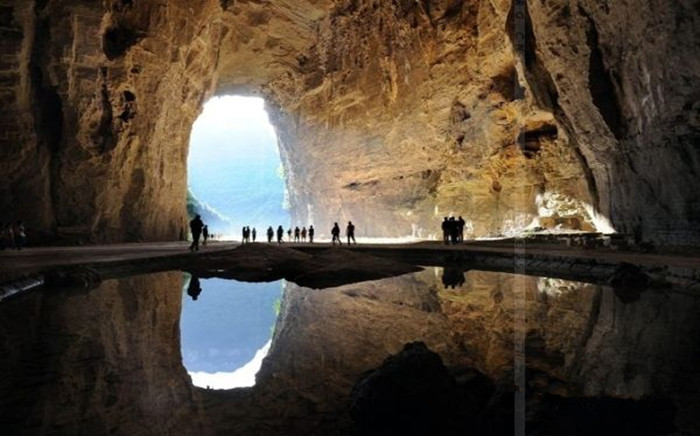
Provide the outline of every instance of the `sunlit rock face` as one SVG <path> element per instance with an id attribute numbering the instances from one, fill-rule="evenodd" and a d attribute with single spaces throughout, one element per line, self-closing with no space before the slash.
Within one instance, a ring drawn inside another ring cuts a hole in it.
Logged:
<path id="1" fill-rule="evenodd" d="M 0 12 L 3 24 L 2 123 L 0 170 L 9 177 L 0 189 L 2 219 L 26 218 L 35 228 L 97 240 L 143 240 L 179 238 L 185 225 L 185 160 L 190 127 L 210 93 L 256 93 L 266 97 L 279 137 L 294 220 L 326 232 L 333 221 L 353 220 L 362 236 L 428 236 L 442 217 L 451 213 L 466 217 L 468 237 L 504 233 L 530 225 L 585 230 L 610 230 L 594 211 L 610 218 L 617 229 L 651 239 L 684 243 L 699 241 L 696 143 L 699 133 L 697 92 L 699 16 L 693 1 L 601 4 L 593 1 L 529 2 L 526 8 L 505 0 L 439 1 L 314 0 L 168 2 L 164 4 L 127 0 L 91 3 L 55 0 L 5 2 Z"/>

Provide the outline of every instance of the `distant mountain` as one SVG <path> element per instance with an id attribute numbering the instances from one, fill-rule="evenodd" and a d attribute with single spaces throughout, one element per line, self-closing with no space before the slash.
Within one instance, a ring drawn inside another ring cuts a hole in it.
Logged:
<path id="1" fill-rule="evenodd" d="M 200 201 L 188 188 L 187 199 L 187 209 L 188 219 L 193 219 L 196 215 L 200 215 L 204 223 L 209 226 L 210 233 L 215 234 L 231 234 L 234 230 L 233 222 L 228 218 L 207 204 Z"/>

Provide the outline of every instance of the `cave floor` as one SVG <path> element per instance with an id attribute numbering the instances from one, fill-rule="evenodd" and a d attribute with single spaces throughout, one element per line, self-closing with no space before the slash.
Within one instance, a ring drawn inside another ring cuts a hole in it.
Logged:
<path id="1" fill-rule="evenodd" d="M 558 268 L 576 269 L 573 265 L 580 264 L 614 267 L 627 263 L 639 266 L 650 271 L 665 271 L 672 270 L 691 280 L 700 279 L 700 256 L 690 252 L 667 252 L 644 253 L 629 251 L 616 251 L 608 249 L 589 249 L 551 244 L 509 244 L 502 241 L 481 241 L 447 246 L 435 241 L 426 241 L 417 243 L 341 245 L 345 249 L 376 256 L 396 258 L 415 265 L 438 265 L 458 260 L 479 260 L 475 264 L 498 266 L 517 272 L 519 265 L 514 263 L 515 258 L 524 259 L 536 266 L 544 263 L 559 264 Z M 192 259 L 213 254 L 221 255 L 240 246 L 238 242 L 213 242 L 196 253 L 190 253 L 187 249 L 189 242 L 158 242 L 64 247 L 29 247 L 20 251 L 10 250 L 0 251 L 0 283 L 60 268 L 83 267 L 112 270 L 126 269 L 150 264 L 150 270 L 164 270 Z M 312 254 L 327 250 L 331 245 L 327 242 L 313 243 L 286 243 L 281 246 Z"/>

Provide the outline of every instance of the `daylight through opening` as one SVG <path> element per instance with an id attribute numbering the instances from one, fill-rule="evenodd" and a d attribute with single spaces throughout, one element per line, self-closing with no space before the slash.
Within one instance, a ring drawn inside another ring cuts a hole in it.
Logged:
<path id="1" fill-rule="evenodd" d="M 221 96 L 210 99 L 205 105 L 202 113 L 193 125 L 190 141 L 188 161 L 188 215 L 200 214 L 214 239 L 241 239 L 241 229 L 245 226 L 256 229 L 260 241 L 268 226 L 279 226 L 288 227 L 290 219 L 285 203 L 285 188 L 284 175 L 275 130 L 271 124 L 262 98 L 235 96 Z"/>

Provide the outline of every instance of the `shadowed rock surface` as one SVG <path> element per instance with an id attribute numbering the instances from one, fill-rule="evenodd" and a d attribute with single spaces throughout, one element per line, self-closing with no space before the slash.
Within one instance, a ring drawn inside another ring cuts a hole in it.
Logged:
<path id="1" fill-rule="evenodd" d="M 284 279 L 301 286 L 317 289 L 340 286 L 345 284 L 391 277 L 418 271 L 422 268 L 387 259 L 349 251 L 341 248 L 332 248 L 313 255 L 305 254 L 291 248 L 284 248 L 262 244 L 245 244 L 223 255 L 210 255 L 188 263 L 187 270 L 200 277 L 210 277 L 229 278 L 242 281 L 273 281 Z"/>

